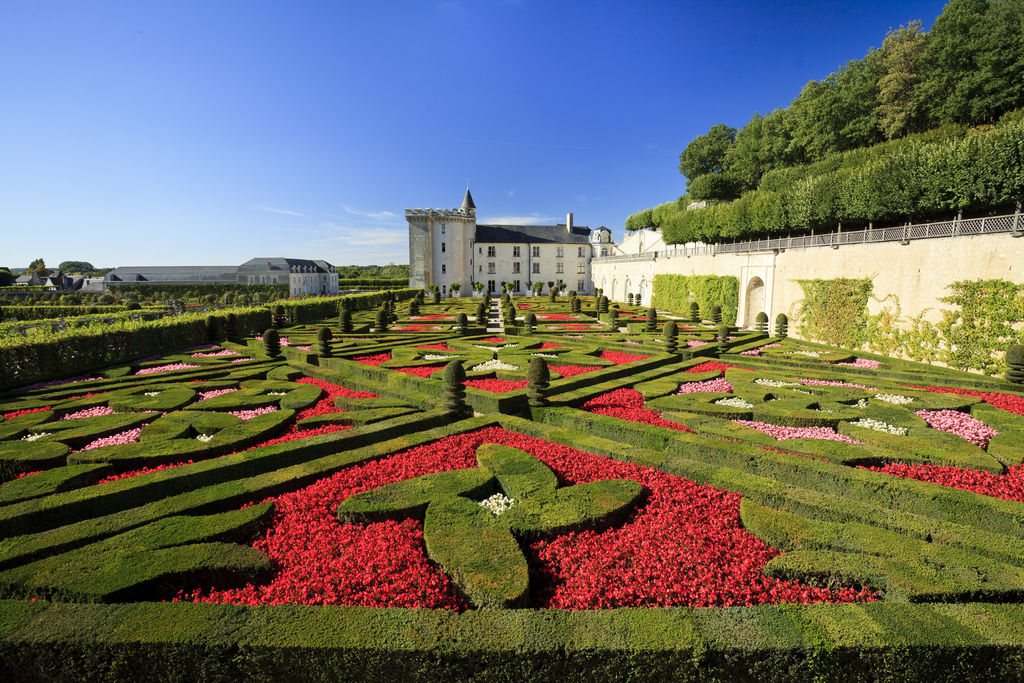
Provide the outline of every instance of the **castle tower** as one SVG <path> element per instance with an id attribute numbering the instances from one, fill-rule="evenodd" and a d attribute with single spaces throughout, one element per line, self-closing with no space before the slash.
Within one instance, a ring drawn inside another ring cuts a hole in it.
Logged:
<path id="1" fill-rule="evenodd" d="M 437 284 L 445 294 L 450 295 L 452 283 L 459 283 L 461 296 L 472 294 L 473 251 L 476 229 L 476 207 L 468 186 L 461 207 L 457 209 L 406 209 L 405 215 L 409 226 L 410 272 L 409 287 L 414 288 L 423 288 L 431 284 Z"/>

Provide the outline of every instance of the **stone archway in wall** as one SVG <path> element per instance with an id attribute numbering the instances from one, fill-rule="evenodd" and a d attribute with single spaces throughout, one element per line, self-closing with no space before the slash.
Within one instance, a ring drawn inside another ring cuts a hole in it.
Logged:
<path id="1" fill-rule="evenodd" d="M 615 300 L 615 291 L 618 283 L 617 278 L 613 278 L 611 282 L 611 287 L 605 291 L 604 296 L 607 296 L 611 300 Z"/>
<path id="2" fill-rule="evenodd" d="M 648 284 L 646 278 L 640 280 L 639 288 L 638 293 L 640 297 L 640 305 L 646 306 L 650 306 L 650 298 L 648 290 Z"/>
<path id="3" fill-rule="evenodd" d="M 743 328 L 752 329 L 755 323 L 756 317 L 759 312 L 766 311 L 765 302 L 765 285 L 763 280 L 759 276 L 754 276 L 749 281 L 746 287 L 745 305 L 743 319 Z"/>
<path id="4" fill-rule="evenodd" d="M 628 295 L 630 292 L 630 279 L 627 277 L 624 282 L 622 293 L 618 300 L 624 302 L 627 300 Z"/>

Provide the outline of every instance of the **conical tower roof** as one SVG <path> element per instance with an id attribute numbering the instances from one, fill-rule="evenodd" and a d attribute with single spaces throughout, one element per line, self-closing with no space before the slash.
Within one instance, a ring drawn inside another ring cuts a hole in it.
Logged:
<path id="1" fill-rule="evenodd" d="M 467 187 L 465 195 L 462 204 L 460 208 L 463 210 L 476 209 L 476 207 L 471 194 L 469 188 Z"/>

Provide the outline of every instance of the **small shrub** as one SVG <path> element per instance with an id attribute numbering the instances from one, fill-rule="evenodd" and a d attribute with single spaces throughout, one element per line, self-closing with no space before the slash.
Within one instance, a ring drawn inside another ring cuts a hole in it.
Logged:
<path id="1" fill-rule="evenodd" d="M 716 304 L 712 308 L 711 315 L 711 319 L 713 323 L 717 325 L 721 324 L 722 320 L 722 307 Z"/>
<path id="2" fill-rule="evenodd" d="M 762 333 L 766 333 L 768 329 L 768 315 L 764 312 L 759 312 L 755 319 L 755 330 Z"/>
<path id="3" fill-rule="evenodd" d="M 350 310 L 345 309 L 340 312 L 339 317 L 339 329 L 342 334 L 351 334 L 353 329 L 352 322 L 352 314 Z"/>
<path id="4" fill-rule="evenodd" d="M 264 350 L 267 356 L 271 358 L 276 358 L 281 355 L 280 339 L 278 331 L 274 328 L 265 329 L 263 336 Z"/>
<path id="5" fill-rule="evenodd" d="M 450 414 L 454 416 L 460 416 L 470 413 L 465 400 L 465 389 L 466 373 L 460 361 L 453 360 L 446 365 L 443 375 L 443 408 Z"/>
<path id="6" fill-rule="evenodd" d="M 678 327 L 675 321 L 668 321 L 664 327 L 664 332 L 665 348 L 668 353 L 675 354 L 678 350 Z"/>
<path id="7" fill-rule="evenodd" d="M 332 354 L 330 343 L 332 336 L 331 330 L 327 327 L 323 327 L 318 330 L 316 351 L 319 356 L 326 357 L 330 357 Z"/>
<path id="8" fill-rule="evenodd" d="M 547 404 L 546 394 L 550 383 L 550 371 L 547 364 L 546 359 L 539 357 L 533 357 L 530 362 L 527 375 L 527 397 L 530 406 L 541 406 Z"/>
<path id="9" fill-rule="evenodd" d="M 389 313 L 386 308 L 382 307 L 376 312 L 374 328 L 376 333 L 385 332 L 388 330 L 389 318 Z"/>
<path id="10" fill-rule="evenodd" d="M 456 315 L 455 324 L 455 329 L 458 334 L 466 334 L 468 327 L 468 316 L 464 313 L 460 313 Z"/>
<path id="11" fill-rule="evenodd" d="M 653 306 L 648 309 L 646 317 L 645 331 L 649 333 L 657 332 L 657 315 L 656 310 Z"/>
<path id="12" fill-rule="evenodd" d="M 777 315 L 775 322 L 775 336 L 779 338 L 783 338 L 787 337 L 788 331 L 788 318 L 783 312 Z"/>
<path id="13" fill-rule="evenodd" d="M 1005 360 L 1007 367 L 1006 377 L 1008 381 L 1018 384 L 1024 384 L 1024 345 L 1020 344 L 1016 344 L 1009 347 L 1006 353 Z"/>

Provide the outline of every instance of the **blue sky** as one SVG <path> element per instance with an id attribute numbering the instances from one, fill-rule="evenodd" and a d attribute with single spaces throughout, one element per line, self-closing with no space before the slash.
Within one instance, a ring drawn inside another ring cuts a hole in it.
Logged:
<path id="1" fill-rule="evenodd" d="M 95 266 L 235 264 L 260 256 L 323 258 L 337 264 L 408 263 L 405 207 L 458 207 L 468 176 L 481 221 L 553 222 L 574 211 L 577 224 L 608 225 L 619 240 L 626 215 L 683 193 L 677 156 L 688 141 L 720 121 L 739 128 L 753 115 L 787 105 L 804 84 L 879 45 L 888 29 L 921 18 L 927 28 L 943 9 L 943 2 L 561 2 L 533 0 L 447 0 L 439 2 L 94 1 L 0 0 L 0 266 L 25 267 L 34 258 L 91 261 Z"/>

